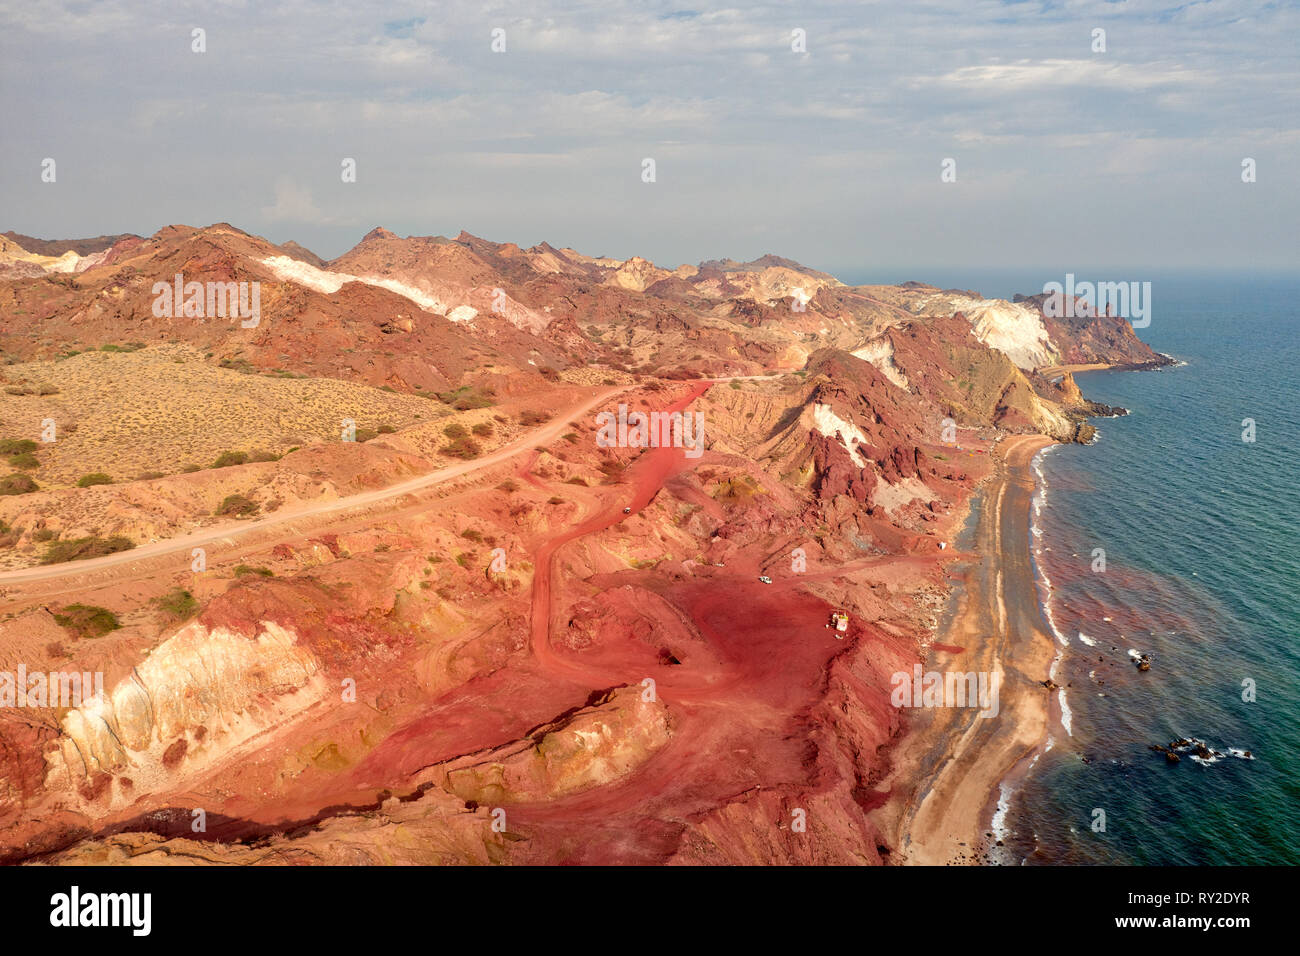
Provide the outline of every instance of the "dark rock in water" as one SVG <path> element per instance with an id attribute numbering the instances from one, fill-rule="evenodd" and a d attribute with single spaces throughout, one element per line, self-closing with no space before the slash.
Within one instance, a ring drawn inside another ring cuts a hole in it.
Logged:
<path id="1" fill-rule="evenodd" d="M 1161 745 L 1149 745 L 1150 750 L 1164 754 L 1166 758 L 1167 763 L 1172 764 L 1176 764 L 1180 762 L 1181 758 L 1172 745 L 1169 749 Z"/>

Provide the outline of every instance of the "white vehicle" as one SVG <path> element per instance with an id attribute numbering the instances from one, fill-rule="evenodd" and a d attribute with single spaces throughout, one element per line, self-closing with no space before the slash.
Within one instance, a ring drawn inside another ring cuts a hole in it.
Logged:
<path id="1" fill-rule="evenodd" d="M 764 575 L 759 577 L 759 581 L 765 584 L 771 584 L 773 580 L 769 577 Z"/>

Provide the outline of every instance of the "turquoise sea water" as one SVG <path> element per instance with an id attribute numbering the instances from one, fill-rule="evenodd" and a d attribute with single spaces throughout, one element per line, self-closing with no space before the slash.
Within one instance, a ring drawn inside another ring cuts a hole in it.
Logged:
<path id="1" fill-rule="evenodd" d="M 1004 862 L 1178 864 L 1300 863 L 1300 427 L 1300 279 L 1183 279 L 1153 286 L 1154 318 L 1139 334 L 1150 346 L 1187 364 L 1152 372 L 1091 372 L 1076 376 L 1086 397 L 1130 409 L 1129 417 L 1098 420 L 1100 438 L 1095 445 L 1051 448 L 1043 457 L 1035 549 L 1056 629 L 1065 641 L 1055 680 L 1065 686 L 1065 721 L 1054 725 L 1052 746 L 1008 800 Z M 1200 763 L 1187 754 L 1174 766 L 1147 746 L 1193 737 L 1226 756 Z M 1138 673 L 1129 650 L 1151 655 L 1151 671 Z M 1243 442 L 1243 419 L 1255 421 L 1255 442 Z M 1106 570 L 1093 571 L 1095 548 L 1105 549 Z M 1242 700 L 1245 681 L 1254 682 L 1256 700 Z M 1094 829 L 1098 809 L 1105 814 L 1105 831 Z M 1230 748 L 1251 752 L 1253 759 L 1232 755 Z"/>

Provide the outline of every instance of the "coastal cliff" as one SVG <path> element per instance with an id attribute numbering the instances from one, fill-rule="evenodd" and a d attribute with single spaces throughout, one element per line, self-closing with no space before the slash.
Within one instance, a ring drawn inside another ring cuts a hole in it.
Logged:
<path id="1" fill-rule="evenodd" d="M 913 715 L 890 702 L 892 677 L 927 659 L 959 565 L 982 559 L 957 548 L 975 496 L 1026 479 L 1006 450 L 1094 438 L 1088 419 L 1123 412 L 1086 400 L 1071 374 L 1076 365 L 1146 367 L 1164 364 L 1119 317 L 1053 320 L 1035 297 L 1009 302 L 917 283 L 853 286 L 779 256 L 672 267 L 476 238 L 400 237 L 378 228 L 332 262 L 222 224 L 28 251 L 6 238 L 0 280 L 1 420 L 38 421 L 57 405 L 58 443 L 0 434 L 18 479 L 0 501 L 0 671 L 103 673 L 107 699 L 50 702 L 0 726 L 0 860 L 273 863 L 268 846 L 304 862 L 886 863 L 900 840 L 873 816 Z M 259 283 L 262 312 L 256 327 L 206 316 L 156 314 L 153 289 L 183 271 L 198 281 Z M 698 417 L 700 444 L 604 437 L 594 416 L 617 410 Z"/>

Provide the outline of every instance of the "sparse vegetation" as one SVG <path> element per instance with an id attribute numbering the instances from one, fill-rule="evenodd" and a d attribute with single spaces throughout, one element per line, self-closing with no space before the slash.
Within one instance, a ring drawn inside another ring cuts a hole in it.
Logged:
<path id="1" fill-rule="evenodd" d="M 248 453 L 241 451 L 227 451 L 218 456 L 218 457 L 210 467 L 214 469 L 240 465 L 247 463 L 249 459 Z"/>
<path id="2" fill-rule="evenodd" d="M 466 428 L 462 425 L 458 423 L 451 423 L 444 427 L 443 432 L 446 437 L 454 440 L 464 438 L 469 434 Z"/>
<path id="3" fill-rule="evenodd" d="M 487 422 L 480 422 L 473 425 L 472 430 L 473 435 L 480 437 L 488 437 L 492 435 L 494 430 L 491 424 Z"/>
<path id="4" fill-rule="evenodd" d="M 494 397 L 489 389 L 481 389 L 471 386 L 462 386 L 454 390 L 446 392 L 436 393 L 436 399 L 458 410 L 462 411 L 490 407 L 495 404 Z"/>
<path id="5" fill-rule="evenodd" d="M 21 453 L 9 456 L 6 460 L 8 465 L 14 468 L 29 470 L 33 470 L 39 467 L 39 461 L 36 456 L 28 452 Z"/>
<path id="6" fill-rule="evenodd" d="M 104 607 L 76 603 L 52 612 L 55 621 L 77 639 L 93 638 L 102 636 L 122 626 L 114 613 Z"/>
<path id="7" fill-rule="evenodd" d="M 84 475 L 77 481 L 77 487 L 84 488 L 99 485 L 105 485 L 114 483 L 112 479 L 108 474 L 97 472 Z"/>
<path id="8" fill-rule="evenodd" d="M 199 603 L 189 591 L 180 587 L 175 587 L 164 595 L 157 598 L 152 601 L 166 620 L 171 623 L 177 623 L 187 620 L 195 615 L 199 609 Z"/>
<path id="9" fill-rule="evenodd" d="M 461 437 L 452 442 L 443 449 L 444 453 L 450 456 L 466 460 L 475 459 L 481 452 L 481 446 L 470 437 Z"/>
<path id="10" fill-rule="evenodd" d="M 274 572 L 268 568 L 257 566 L 253 566 L 241 563 L 234 568 L 235 577 L 239 578 L 252 575 L 267 578 L 274 577 Z"/>
<path id="11" fill-rule="evenodd" d="M 535 410 L 525 410 L 519 414 L 520 424 L 526 426 L 534 426 L 542 424 L 546 422 L 550 419 L 550 415 L 546 412 Z"/>
<path id="12" fill-rule="evenodd" d="M 39 486 L 30 476 L 19 473 L 14 473 L 0 479 L 0 495 L 15 495 L 31 493 L 38 490 Z"/>
<path id="13" fill-rule="evenodd" d="M 214 514 L 221 516 L 247 517 L 258 513 L 259 505 L 246 496 L 239 494 L 232 494 L 225 497 Z"/>
<path id="14" fill-rule="evenodd" d="M 95 558 L 132 549 L 136 546 L 130 539 L 123 536 L 114 536 L 107 538 L 91 536 L 50 543 L 40 561 L 41 564 L 54 564 Z"/>

